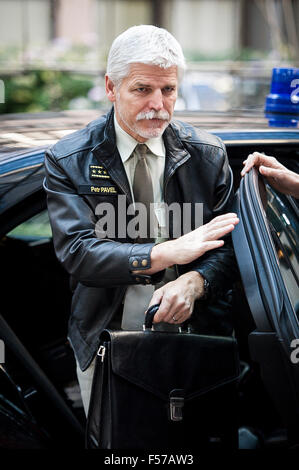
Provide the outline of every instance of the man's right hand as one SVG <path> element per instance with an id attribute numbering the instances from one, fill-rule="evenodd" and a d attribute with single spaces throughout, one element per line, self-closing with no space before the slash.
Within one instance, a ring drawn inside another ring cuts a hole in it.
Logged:
<path id="1" fill-rule="evenodd" d="M 147 272 L 143 270 L 143 274 L 152 274 L 175 264 L 186 264 L 191 262 L 201 256 L 206 252 L 223 246 L 224 242 L 221 238 L 232 231 L 239 220 L 235 213 L 229 213 L 217 217 L 213 219 L 208 223 L 174 240 L 167 241 L 154 246 L 151 253 L 151 268 Z"/>

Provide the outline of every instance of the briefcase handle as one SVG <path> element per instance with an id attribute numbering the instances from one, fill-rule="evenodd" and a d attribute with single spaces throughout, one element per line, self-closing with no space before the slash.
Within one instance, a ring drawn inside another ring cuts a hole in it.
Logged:
<path id="1" fill-rule="evenodd" d="M 153 324 L 153 320 L 154 316 L 158 310 L 160 306 L 160 304 L 155 304 L 148 309 L 145 315 L 145 319 L 143 327 L 144 330 L 148 329 L 152 329 Z"/>
<path id="2" fill-rule="evenodd" d="M 149 329 L 153 330 L 153 319 L 160 306 L 160 304 L 155 304 L 148 309 L 145 315 L 145 319 L 144 323 L 143 328 L 144 331 Z M 186 332 L 190 333 L 190 329 L 188 325 L 188 321 L 185 321 L 179 328 L 179 332 Z"/>

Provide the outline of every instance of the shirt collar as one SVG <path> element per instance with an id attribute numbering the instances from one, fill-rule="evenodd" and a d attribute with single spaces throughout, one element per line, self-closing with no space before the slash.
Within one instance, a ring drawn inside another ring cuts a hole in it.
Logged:
<path id="1" fill-rule="evenodd" d="M 134 149 L 139 142 L 137 141 L 131 136 L 121 128 L 117 121 L 115 114 L 114 115 L 114 122 L 116 138 L 116 144 L 120 155 L 123 162 L 127 161 L 131 155 Z M 145 143 L 153 154 L 159 157 L 165 157 L 165 148 L 162 136 L 161 137 L 148 139 Z"/>

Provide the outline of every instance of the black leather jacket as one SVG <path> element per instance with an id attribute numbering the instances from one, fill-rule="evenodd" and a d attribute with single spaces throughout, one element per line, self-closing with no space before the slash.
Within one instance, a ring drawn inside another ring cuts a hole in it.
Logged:
<path id="1" fill-rule="evenodd" d="M 141 273 L 150 267 L 150 256 L 153 244 L 138 244 L 128 237 L 120 238 L 117 230 L 114 238 L 100 239 L 95 235 L 95 225 L 98 219 L 95 208 L 99 202 L 108 202 L 117 205 L 117 195 L 125 194 L 127 206 L 132 202 L 127 177 L 116 144 L 112 110 L 108 114 L 92 122 L 85 128 L 63 138 L 46 152 L 45 162 L 46 172 L 44 187 L 47 193 L 48 207 L 56 255 L 71 277 L 73 295 L 68 337 L 83 371 L 88 367 L 97 350 L 99 334 L 109 323 L 121 306 L 126 287 L 131 284 L 157 283 L 162 279 L 163 272 L 150 276 Z M 163 134 L 166 151 L 164 179 L 164 199 L 166 203 L 203 202 L 203 224 L 216 216 L 230 211 L 233 194 L 232 173 L 228 163 L 225 147 L 219 138 L 182 122 L 172 121 Z M 229 282 L 235 271 L 234 257 L 229 238 L 225 246 L 209 252 L 189 265 L 177 266 L 178 274 L 197 269 L 209 281 L 211 296 L 217 298 L 228 288 Z M 92 170 L 100 167 L 106 171 L 106 178 L 94 177 Z M 148 262 L 144 268 L 141 262 L 145 258 Z M 192 210 L 192 229 L 194 229 L 194 215 Z M 170 222 L 170 238 L 172 238 L 172 226 Z M 132 274 L 138 269 L 141 274 Z"/>

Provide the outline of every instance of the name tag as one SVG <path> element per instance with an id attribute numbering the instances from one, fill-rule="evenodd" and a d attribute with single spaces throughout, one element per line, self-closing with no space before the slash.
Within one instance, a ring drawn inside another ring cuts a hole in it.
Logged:
<path id="1" fill-rule="evenodd" d="M 90 194 L 109 195 L 116 195 L 117 193 L 117 188 L 114 186 L 109 186 L 89 185 L 82 185 L 80 186 L 79 187 L 79 194 Z"/>

